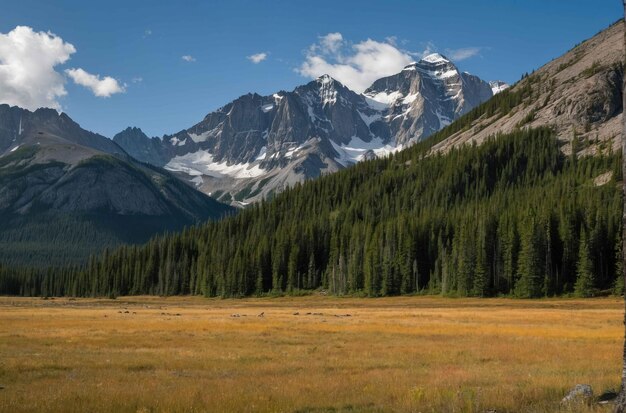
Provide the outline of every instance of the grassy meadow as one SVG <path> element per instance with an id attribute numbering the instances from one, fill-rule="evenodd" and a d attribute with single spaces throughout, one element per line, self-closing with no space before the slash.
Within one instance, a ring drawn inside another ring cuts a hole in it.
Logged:
<path id="1" fill-rule="evenodd" d="M 615 298 L 576 300 L 449 299 L 425 297 L 367 299 L 312 297 L 225 300 L 190 297 L 130 297 L 113 300 L 0 298 L 0 412 L 389 412 L 545 412 L 559 411 L 559 402 L 567 390 L 577 383 L 591 383 L 596 393 L 619 385 L 623 331 L 623 300 Z M 583 406 L 561 411 L 610 411 L 610 407 Z"/>

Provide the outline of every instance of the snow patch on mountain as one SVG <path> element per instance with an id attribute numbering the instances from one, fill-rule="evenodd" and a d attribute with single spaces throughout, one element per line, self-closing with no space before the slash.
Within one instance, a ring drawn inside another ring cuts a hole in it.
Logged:
<path id="1" fill-rule="evenodd" d="M 284 156 L 285 158 L 289 159 L 293 158 L 294 154 L 295 154 L 304 147 L 302 146 L 296 146 L 298 147 L 293 147 L 288 149 Z"/>
<path id="2" fill-rule="evenodd" d="M 199 176 L 193 176 L 195 177 L 191 179 L 191 182 L 195 184 L 196 187 L 201 187 L 204 182 L 202 176 L 197 175 Z"/>
<path id="3" fill-rule="evenodd" d="M 188 134 L 192 140 L 193 141 L 196 143 L 198 143 L 206 141 L 209 136 L 211 132 L 212 131 L 208 131 L 200 134 L 196 134 L 188 132 Z"/>
<path id="4" fill-rule="evenodd" d="M 442 55 L 438 53 L 432 53 L 422 58 L 422 60 L 431 63 L 441 63 L 443 62 L 447 63 L 450 61 Z"/>
<path id="5" fill-rule="evenodd" d="M 510 85 L 504 82 L 500 81 L 490 81 L 489 84 L 491 88 L 493 95 L 495 95 L 509 88 L 511 86 Z"/>
<path id="6" fill-rule="evenodd" d="M 267 154 L 267 150 L 266 146 L 263 146 L 260 150 L 258 155 L 256 158 L 257 161 L 264 160 Z"/>
<path id="7" fill-rule="evenodd" d="M 442 71 L 438 71 L 434 72 L 436 73 L 435 76 L 441 79 L 445 79 L 456 76 L 458 75 L 458 71 L 453 69 L 452 70 L 448 70 L 444 72 Z"/>
<path id="8" fill-rule="evenodd" d="M 367 102 L 373 109 L 378 110 L 382 110 L 387 108 L 397 101 L 399 99 L 403 97 L 402 93 L 399 91 L 387 92 L 389 91 L 382 91 L 375 94 L 371 94 L 365 95 Z"/>
<path id="9" fill-rule="evenodd" d="M 414 93 L 416 94 L 411 94 L 403 98 L 402 103 L 405 104 L 409 104 L 415 101 L 419 93 Z"/>
<path id="10" fill-rule="evenodd" d="M 357 112 L 365 124 L 369 127 L 373 123 L 382 119 L 382 113 L 379 111 L 374 112 L 370 115 L 364 114 L 363 112 L 359 111 Z"/>
<path id="11" fill-rule="evenodd" d="M 171 145 L 174 146 L 181 146 L 185 144 L 186 142 L 186 138 L 182 140 L 181 141 L 178 137 L 174 136 L 170 141 Z"/>
<path id="12" fill-rule="evenodd" d="M 370 142 L 366 142 L 355 136 L 351 138 L 349 143 L 340 145 L 331 140 L 330 143 L 339 156 L 335 160 L 345 167 L 352 165 L 365 159 L 365 157 L 368 152 L 372 152 L 378 157 L 383 157 L 402 149 L 402 145 L 396 146 L 384 143 L 382 139 L 378 138 L 374 138 Z"/>
<path id="13" fill-rule="evenodd" d="M 204 150 L 174 157 L 165 165 L 165 169 L 172 171 L 185 173 L 191 176 L 196 176 L 205 175 L 219 178 L 225 176 L 241 179 L 242 178 L 253 178 L 263 175 L 267 172 L 257 164 L 247 163 L 243 163 L 228 165 L 227 161 L 219 162 L 214 162 L 212 154 Z"/>

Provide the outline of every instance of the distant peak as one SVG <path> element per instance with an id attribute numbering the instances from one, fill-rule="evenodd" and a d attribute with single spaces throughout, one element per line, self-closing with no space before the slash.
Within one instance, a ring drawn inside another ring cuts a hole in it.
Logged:
<path id="1" fill-rule="evenodd" d="M 138 133 L 143 134 L 143 132 L 141 128 L 134 126 L 129 126 L 121 132 L 119 133 L 131 133 L 136 134 Z"/>
<path id="2" fill-rule="evenodd" d="M 441 54 L 437 53 L 432 53 L 422 58 L 421 60 L 430 63 L 449 63 L 450 61 L 448 58 Z"/>
<path id="3" fill-rule="evenodd" d="M 122 137 L 130 137 L 134 138 L 141 137 L 147 137 L 143 131 L 138 127 L 130 127 L 130 126 L 125 129 L 117 134 L 113 137 L 114 140 L 118 139 Z"/>
<path id="4" fill-rule="evenodd" d="M 36 109 L 33 113 L 37 115 L 42 116 L 56 117 L 60 116 L 60 112 L 55 109 L 47 107 L 43 107 Z M 29 112 L 31 112 L 26 109 L 23 109 Z"/>
<path id="5" fill-rule="evenodd" d="M 324 75 L 319 76 L 316 80 L 321 83 L 325 84 L 333 82 L 334 80 L 331 76 L 327 74 L 322 74 Z"/>
<path id="6" fill-rule="evenodd" d="M 345 86 L 339 81 L 327 74 L 324 74 L 309 83 L 308 85 L 314 85 L 322 89 L 341 89 Z"/>

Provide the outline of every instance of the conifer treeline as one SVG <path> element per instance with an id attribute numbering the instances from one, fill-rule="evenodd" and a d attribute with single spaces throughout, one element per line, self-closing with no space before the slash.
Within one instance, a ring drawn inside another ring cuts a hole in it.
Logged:
<path id="1" fill-rule="evenodd" d="M 0 268 L 0 294 L 59 296 L 109 296 L 143 294 L 165 295 L 188 294 L 231 297 L 270 293 L 293 293 L 322 288 L 333 294 L 391 295 L 421 292 L 465 296 L 489 296 L 501 294 L 529 297 L 573 293 L 586 297 L 613 288 L 620 245 L 621 197 L 615 181 L 621 179 L 620 156 L 610 155 L 578 158 L 563 156 L 551 129 L 543 128 L 499 136 L 480 146 L 466 146 L 443 155 L 424 156 L 429 145 L 419 145 L 386 159 L 364 162 L 344 171 L 287 190 L 272 201 L 252 206 L 233 217 L 187 229 L 179 234 L 157 237 L 144 246 L 123 246 L 93 258 L 83 267 L 42 270 Z M 614 177 L 605 185 L 596 185 L 593 178 L 610 171 Z"/>

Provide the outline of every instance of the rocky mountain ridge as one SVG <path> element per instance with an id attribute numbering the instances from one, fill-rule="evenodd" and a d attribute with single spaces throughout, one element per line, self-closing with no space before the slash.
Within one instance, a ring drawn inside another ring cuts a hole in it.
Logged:
<path id="1" fill-rule="evenodd" d="M 479 144 L 499 133 L 508 133 L 520 128 L 535 128 L 548 125 L 554 129 L 562 143 L 563 153 L 572 154 L 572 141 L 579 156 L 619 150 L 623 115 L 622 98 L 622 85 L 624 73 L 624 22 L 620 20 L 522 79 L 497 98 L 502 101 L 500 107 L 493 110 L 480 110 L 464 121 L 463 127 L 456 127 L 454 133 L 434 146 L 434 151 L 447 151 L 456 146 L 474 142 Z"/>
<path id="2" fill-rule="evenodd" d="M 112 139 L 138 160 L 164 167 L 191 182 L 200 190 L 222 201 L 241 205 L 267 198 L 293 184 L 339 170 L 362 160 L 387 155 L 429 136 L 493 95 L 493 86 L 475 76 L 462 72 L 445 56 L 433 54 L 406 67 L 398 74 L 380 79 L 362 94 L 355 93 L 327 74 L 289 92 L 281 91 L 268 96 L 248 94 L 207 115 L 202 121 L 188 129 L 160 138 L 149 138 L 137 128 L 128 128 Z"/>
<path id="3" fill-rule="evenodd" d="M 103 247 L 127 243 L 145 242 L 153 235 L 167 231 L 179 230 L 186 226 L 228 213 L 230 208 L 195 190 L 163 169 L 136 161 L 110 139 L 84 130 L 68 116 L 49 109 L 40 109 L 33 112 L 16 107 L 0 106 L 0 262 L 34 263 L 63 264 L 84 260 L 91 252 L 99 252 Z"/>

